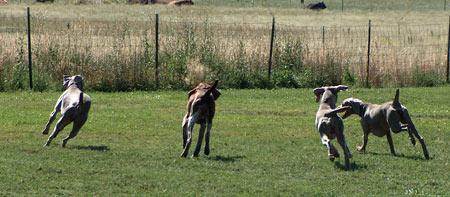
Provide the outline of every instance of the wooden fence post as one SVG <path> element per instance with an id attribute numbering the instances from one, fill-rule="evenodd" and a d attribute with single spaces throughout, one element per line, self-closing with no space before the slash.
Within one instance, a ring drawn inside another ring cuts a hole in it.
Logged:
<path id="1" fill-rule="evenodd" d="M 344 0 L 341 0 L 341 10 L 343 13 L 344 9 Z"/>
<path id="2" fill-rule="evenodd" d="M 370 61 L 371 44 L 371 20 L 369 20 L 368 31 L 368 44 L 367 59 L 366 76 L 366 87 L 369 87 L 369 77 Z"/>
<path id="3" fill-rule="evenodd" d="M 159 15 L 160 14 L 156 13 L 155 18 L 155 78 L 156 88 L 159 89 Z"/>
<path id="4" fill-rule="evenodd" d="M 32 73 L 32 59 L 31 42 L 31 22 L 30 9 L 31 8 L 27 7 L 27 26 L 28 44 L 28 59 L 29 77 L 29 82 L 30 90 L 34 89 L 33 88 Z"/>
<path id="5" fill-rule="evenodd" d="M 269 56 L 269 60 L 268 65 L 269 63 L 268 70 L 268 78 L 270 82 L 272 75 L 272 59 L 273 49 L 275 33 L 275 18 L 273 15 L 272 26 L 271 36 L 270 47 Z"/>

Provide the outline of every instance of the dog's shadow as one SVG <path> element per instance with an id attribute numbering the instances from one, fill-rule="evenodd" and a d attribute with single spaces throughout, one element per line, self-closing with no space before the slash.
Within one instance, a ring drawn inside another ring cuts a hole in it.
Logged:
<path id="1" fill-rule="evenodd" d="M 220 161 L 220 162 L 229 163 L 237 162 L 246 157 L 241 155 L 231 156 L 225 156 L 217 155 L 213 157 L 208 157 L 209 160 Z"/>
<path id="2" fill-rule="evenodd" d="M 340 169 L 341 170 L 350 171 L 354 171 L 367 169 L 367 165 L 363 164 L 363 165 L 355 163 L 356 162 L 351 162 L 350 165 L 350 169 L 346 169 L 344 164 L 343 166 L 339 161 L 335 161 L 334 163 L 336 168 Z"/>
<path id="3" fill-rule="evenodd" d="M 101 152 L 109 151 L 110 150 L 108 146 L 104 145 L 90 145 L 86 146 L 80 145 L 76 145 L 78 146 L 74 146 L 73 149 L 82 150 L 98 151 Z"/>
<path id="4" fill-rule="evenodd" d="M 423 157 L 418 155 L 411 155 L 399 154 L 393 155 L 389 153 L 382 153 L 372 152 L 368 152 L 365 154 L 378 155 L 388 156 L 398 157 L 414 160 L 425 160 L 423 161 L 427 160 Z"/>

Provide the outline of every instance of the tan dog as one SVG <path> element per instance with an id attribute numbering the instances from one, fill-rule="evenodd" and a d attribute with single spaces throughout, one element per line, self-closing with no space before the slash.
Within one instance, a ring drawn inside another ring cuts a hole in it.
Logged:
<path id="1" fill-rule="evenodd" d="M 203 82 L 198 85 L 188 93 L 187 112 L 183 119 L 182 127 L 183 139 L 183 151 L 180 157 L 187 157 L 189 149 L 191 144 L 192 138 L 193 127 L 195 123 L 200 124 L 200 128 L 199 133 L 198 140 L 193 156 L 198 157 L 200 151 L 204 133 L 207 126 L 205 141 L 205 145 L 204 154 L 209 156 L 210 150 L 209 144 L 210 140 L 210 134 L 212 126 L 212 121 L 214 117 L 215 111 L 215 100 L 221 95 L 217 88 L 218 81 L 216 80 L 212 86 L 208 84 Z"/>
<path id="2" fill-rule="evenodd" d="M 86 121 L 88 117 L 88 113 L 90 108 L 91 102 L 91 98 L 87 94 L 83 93 L 83 79 L 80 75 L 70 76 L 63 76 L 63 84 L 66 89 L 63 93 L 59 98 L 42 133 L 44 135 L 48 134 L 49 128 L 51 124 L 56 117 L 57 113 L 61 111 L 62 117 L 58 121 L 53 131 L 44 146 L 49 146 L 51 142 L 58 134 L 64 127 L 72 122 L 74 122 L 72 130 L 68 136 L 63 139 L 62 147 L 66 147 L 65 146 L 68 140 L 76 136 L 79 131 Z"/>
<path id="3" fill-rule="evenodd" d="M 391 154 L 396 155 L 393 142 L 391 132 L 398 133 L 402 131 L 408 131 L 411 142 L 414 146 L 416 142 L 413 135 L 418 139 L 422 146 L 423 152 L 426 159 L 429 159 L 429 154 L 426 145 L 422 136 L 420 136 L 413 123 L 406 107 L 402 106 L 399 101 L 399 90 L 398 88 L 393 102 L 387 102 L 381 105 L 365 103 L 358 99 L 350 98 L 344 100 L 342 104 L 343 107 L 348 107 L 342 118 L 344 119 L 353 114 L 359 115 L 361 119 L 361 124 L 364 133 L 363 138 L 363 144 L 356 149 L 359 151 L 364 152 L 366 148 L 368 140 L 368 134 L 371 133 L 379 137 L 387 136 Z"/>
<path id="4" fill-rule="evenodd" d="M 338 86 L 334 86 L 322 87 L 314 89 L 314 93 L 316 96 L 316 102 L 320 102 L 318 112 L 317 110 L 316 116 L 315 125 L 319 132 L 321 139 L 322 143 L 327 147 L 329 159 L 333 162 L 336 157 L 339 157 L 339 154 L 336 148 L 331 144 L 331 140 L 337 137 L 338 141 L 342 148 L 344 152 L 345 156 L 345 168 L 348 169 L 350 168 L 350 158 L 352 157 L 347 144 L 346 143 L 344 133 L 344 127 L 342 119 L 336 113 L 347 110 L 348 107 L 344 108 L 340 108 L 336 109 L 337 95 L 339 91 L 348 89 L 348 87 L 343 85 Z"/>

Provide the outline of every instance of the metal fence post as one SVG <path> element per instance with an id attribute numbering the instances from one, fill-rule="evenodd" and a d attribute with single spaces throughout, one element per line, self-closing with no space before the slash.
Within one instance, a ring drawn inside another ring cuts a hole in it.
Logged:
<path id="1" fill-rule="evenodd" d="M 449 20 L 448 35 L 447 52 L 447 63 L 446 78 L 446 82 L 449 83 L 450 81 L 450 17 L 449 15 Z"/>
<path id="2" fill-rule="evenodd" d="M 34 89 L 33 88 L 32 75 L 32 59 L 31 42 L 31 22 L 30 9 L 31 8 L 27 7 L 27 24 L 28 48 L 28 59 L 29 77 L 29 82 L 30 90 Z"/>
<path id="3" fill-rule="evenodd" d="M 370 60 L 371 44 L 371 20 L 369 20 L 368 31 L 368 46 L 367 59 L 366 76 L 366 87 L 369 87 L 369 76 Z"/>
<path id="4" fill-rule="evenodd" d="M 325 43 L 325 26 L 322 26 L 322 45 L 324 49 Z"/>
<path id="5" fill-rule="evenodd" d="M 271 80 L 272 72 L 272 59 L 273 49 L 275 33 L 275 18 L 273 15 L 272 26 L 271 38 L 270 47 L 269 56 L 269 60 L 268 65 L 269 63 L 268 72 L 268 77 L 269 81 Z"/>
<path id="6" fill-rule="evenodd" d="M 160 14 L 156 13 L 155 18 L 155 81 L 157 89 L 159 89 L 159 15 Z"/>
<path id="7" fill-rule="evenodd" d="M 344 0 L 341 0 L 341 10 L 343 13 L 344 9 Z"/>

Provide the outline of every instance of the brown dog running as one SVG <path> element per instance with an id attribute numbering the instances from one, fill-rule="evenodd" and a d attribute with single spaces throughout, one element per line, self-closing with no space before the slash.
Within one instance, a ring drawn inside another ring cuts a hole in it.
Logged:
<path id="1" fill-rule="evenodd" d="M 205 144 L 204 154 L 209 156 L 210 150 L 210 135 L 212 126 L 212 122 L 215 114 L 215 102 L 221 94 L 217 88 L 218 80 L 216 80 L 213 85 L 208 84 L 203 82 L 199 84 L 193 89 L 188 93 L 187 112 L 183 119 L 182 125 L 183 141 L 183 151 L 180 157 L 187 157 L 192 140 L 192 136 L 193 128 L 195 123 L 200 124 L 200 128 L 199 133 L 198 140 L 193 156 L 198 157 L 203 139 L 204 134 L 205 136 Z M 207 129 L 205 135 L 205 128 Z"/>
<path id="2" fill-rule="evenodd" d="M 342 107 L 350 107 L 345 113 L 342 117 L 344 119 L 353 114 L 359 115 L 361 119 L 361 124 L 364 133 L 363 138 L 363 144 L 356 149 L 361 152 L 365 152 L 368 140 L 368 134 L 371 133 L 379 137 L 387 136 L 391 154 L 396 155 L 393 142 L 391 132 L 398 133 L 402 131 L 407 131 L 412 144 L 415 145 L 415 141 L 414 136 L 418 139 L 422 147 L 425 158 L 430 159 L 429 154 L 423 137 L 418 133 L 406 107 L 400 104 L 399 99 L 399 90 L 398 88 L 393 102 L 387 102 L 381 105 L 366 103 L 358 99 L 352 98 L 345 99 L 342 104 Z"/>

